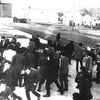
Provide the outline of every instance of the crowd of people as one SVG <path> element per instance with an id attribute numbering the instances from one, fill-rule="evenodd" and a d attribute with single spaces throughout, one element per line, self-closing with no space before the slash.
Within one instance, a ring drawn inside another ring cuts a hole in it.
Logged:
<path id="1" fill-rule="evenodd" d="M 73 40 L 68 43 L 64 45 L 61 44 L 60 39 L 60 33 L 58 33 L 56 38 L 55 41 L 48 40 L 48 41 L 47 45 L 43 46 L 42 47 L 39 39 L 39 35 L 31 37 L 28 47 L 21 47 L 21 43 L 17 41 L 17 36 L 15 35 L 12 39 L 11 41 L 7 38 L 4 36 L 1 37 L 0 48 L 0 86 L 3 84 L 7 84 L 5 86 L 10 88 L 5 89 L 4 91 L 0 91 L 0 97 L 2 97 L 2 100 L 10 100 L 11 98 L 16 99 L 22 100 L 21 96 L 17 96 L 14 92 L 16 86 L 23 87 L 25 87 L 27 100 L 31 100 L 30 93 L 31 90 L 33 94 L 37 96 L 37 100 L 40 100 L 41 95 L 38 93 L 41 92 L 42 85 L 45 84 L 46 92 L 46 94 L 42 96 L 45 97 L 50 97 L 51 95 L 50 91 L 51 87 L 50 86 L 53 82 L 56 85 L 61 95 L 64 95 L 64 91 L 68 91 L 68 83 L 69 69 L 70 71 L 69 65 L 73 63 L 71 63 L 71 59 L 77 60 L 76 61 L 76 70 L 77 76 L 76 74 L 75 82 L 77 83 L 77 87 L 75 88 L 79 89 L 79 93 L 74 93 L 73 96 L 73 100 L 89 100 L 93 98 L 91 91 L 93 78 L 92 80 L 93 65 L 97 65 L 97 71 L 96 80 L 95 78 L 96 83 L 100 83 L 100 52 L 99 48 L 95 50 L 91 49 L 92 50 L 87 50 L 84 45 L 80 43 L 76 46 L 75 47 Z M 7 59 L 8 56 L 5 56 L 6 52 L 10 55 L 9 50 L 14 52 L 14 54 L 11 60 Z M 24 84 L 23 82 L 22 80 L 24 80 Z M 11 95 L 10 97 L 9 99 L 9 95 Z M 9 66 L 8 68 L 6 67 Z"/>

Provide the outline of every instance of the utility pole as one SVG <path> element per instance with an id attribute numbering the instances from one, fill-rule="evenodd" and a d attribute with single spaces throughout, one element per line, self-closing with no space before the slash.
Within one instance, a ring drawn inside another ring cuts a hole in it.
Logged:
<path id="1" fill-rule="evenodd" d="M 73 10 L 72 21 L 72 30 L 74 30 L 74 16 L 75 10 L 74 12 L 75 9 L 74 0 L 73 1 Z"/>

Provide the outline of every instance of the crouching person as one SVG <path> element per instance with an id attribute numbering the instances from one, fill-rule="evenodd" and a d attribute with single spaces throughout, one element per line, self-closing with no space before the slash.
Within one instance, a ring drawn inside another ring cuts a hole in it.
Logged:
<path id="1" fill-rule="evenodd" d="M 29 92 L 30 94 L 30 90 L 36 97 L 37 95 L 37 100 L 40 100 L 40 95 L 36 90 L 37 84 L 40 78 L 40 74 L 39 73 L 36 69 L 32 68 L 28 68 L 30 67 L 26 68 L 26 69 L 22 71 L 22 74 L 26 75 L 25 76 L 25 84 L 26 94 L 27 100 L 31 100 L 30 96 Z"/>
<path id="2" fill-rule="evenodd" d="M 75 82 L 79 83 L 78 84 L 76 88 L 79 89 L 79 100 L 91 100 L 93 97 L 91 93 L 91 87 L 92 85 L 90 81 L 89 82 L 88 73 L 86 71 L 85 67 L 82 67 L 82 72 L 79 72 L 75 79 Z"/>

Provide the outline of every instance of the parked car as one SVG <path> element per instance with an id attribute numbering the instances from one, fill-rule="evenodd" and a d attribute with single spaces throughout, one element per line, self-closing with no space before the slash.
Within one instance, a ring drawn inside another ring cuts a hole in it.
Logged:
<path id="1" fill-rule="evenodd" d="M 27 23 L 27 19 L 25 18 L 20 18 L 14 17 L 13 20 L 14 24 L 15 22 L 20 23 Z"/>

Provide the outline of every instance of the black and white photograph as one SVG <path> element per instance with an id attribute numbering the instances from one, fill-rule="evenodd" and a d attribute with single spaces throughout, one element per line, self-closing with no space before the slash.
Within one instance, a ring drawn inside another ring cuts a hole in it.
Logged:
<path id="1" fill-rule="evenodd" d="M 0 100 L 100 100 L 100 1 L 98 0 L 0 0 Z"/>

